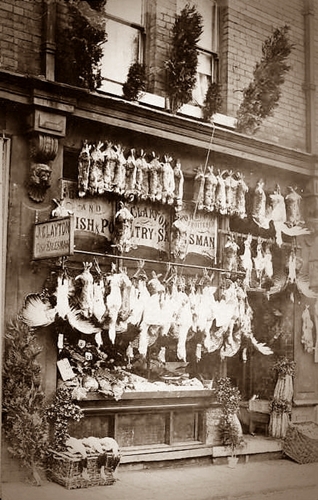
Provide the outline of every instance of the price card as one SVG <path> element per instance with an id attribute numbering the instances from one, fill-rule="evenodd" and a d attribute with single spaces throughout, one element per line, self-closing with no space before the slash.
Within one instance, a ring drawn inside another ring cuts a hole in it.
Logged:
<path id="1" fill-rule="evenodd" d="M 69 380 L 75 377 L 75 374 L 72 368 L 68 359 L 66 358 L 57 361 L 57 365 L 63 381 Z"/>

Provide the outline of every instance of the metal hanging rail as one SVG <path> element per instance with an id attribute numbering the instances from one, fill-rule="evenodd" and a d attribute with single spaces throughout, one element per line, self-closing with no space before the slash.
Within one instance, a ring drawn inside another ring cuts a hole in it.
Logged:
<path id="1" fill-rule="evenodd" d="M 177 263 L 169 261 L 163 261 L 151 259 L 132 257 L 120 255 L 116 255 L 112 254 L 91 252 L 82 250 L 74 250 L 74 254 L 84 255 L 88 255 L 94 257 L 103 257 L 115 259 L 134 261 L 138 262 L 142 261 L 147 263 L 156 264 L 160 264 L 181 267 L 186 268 L 190 268 L 203 270 L 214 271 L 222 273 L 227 273 L 231 272 L 222 268 L 213 267 L 190 264 Z M 240 274 L 244 275 L 244 272 L 236 272 L 233 274 Z"/>

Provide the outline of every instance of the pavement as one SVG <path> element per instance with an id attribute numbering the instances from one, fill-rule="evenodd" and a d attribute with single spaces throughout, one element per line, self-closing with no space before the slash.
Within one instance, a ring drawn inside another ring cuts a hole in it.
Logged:
<path id="1" fill-rule="evenodd" d="M 109 486 L 97 486 L 86 488 L 69 490 L 64 487 L 52 482 L 45 481 L 43 485 L 38 487 L 25 483 L 2 483 L 2 493 L 1 500 L 215 500 L 244 499 L 257 500 L 261 499 L 318 500 L 318 463 L 304 464 L 300 465 L 286 458 L 271 460 L 251 461 L 240 463 L 234 468 L 230 468 L 227 464 L 219 465 L 212 464 L 204 465 L 188 465 L 165 468 L 134 470 L 119 467 L 116 473 L 116 482 Z"/>

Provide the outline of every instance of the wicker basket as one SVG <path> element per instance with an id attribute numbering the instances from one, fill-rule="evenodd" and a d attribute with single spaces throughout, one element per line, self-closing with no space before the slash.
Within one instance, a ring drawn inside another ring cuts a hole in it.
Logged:
<path id="1" fill-rule="evenodd" d="M 112 453 L 89 455 L 85 458 L 71 456 L 67 453 L 51 451 L 49 456 L 48 463 L 48 479 L 61 485 L 69 489 L 84 488 L 94 486 L 110 485 L 114 483 L 115 479 L 113 473 L 119 464 L 120 458 Z"/>
<path id="2" fill-rule="evenodd" d="M 283 443 L 283 452 L 295 461 L 300 464 L 310 463 L 318 461 L 318 424 L 311 422 L 304 422 L 302 423 L 291 423 L 288 428 Z"/>

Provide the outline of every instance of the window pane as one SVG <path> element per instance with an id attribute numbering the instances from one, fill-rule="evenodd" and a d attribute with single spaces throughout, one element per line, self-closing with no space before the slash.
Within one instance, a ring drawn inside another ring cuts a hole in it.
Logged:
<path id="1" fill-rule="evenodd" d="M 126 80 L 129 67 L 132 63 L 138 60 L 140 35 L 139 31 L 126 25 L 121 24 L 111 20 L 107 21 L 106 29 L 108 36 L 108 40 L 104 45 L 104 52 L 102 60 L 102 77 L 119 83 L 124 83 Z"/>
<path id="2" fill-rule="evenodd" d="M 142 0 L 107 0 L 106 9 L 106 13 L 136 24 L 142 24 Z"/>
<path id="3" fill-rule="evenodd" d="M 213 24 L 213 16 L 215 11 L 214 7 L 215 3 L 214 0 L 195 0 L 190 4 L 195 6 L 198 12 L 202 15 L 203 21 L 203 32 L 200 38 L 198 45 L 200 47 L 210 51 L 214 50 L 212 38 L 214 22 Z M 188 2 L 188 0 L 177 0 L 177 9 L 178 15 Z"/>
<path id="4" fill-rule="evenodd" d="M 194 104 L 202 105 L 208 88 L 208 86 L 211 80 L 211 73 L 212 55 L 199 52 L 198 55 L 198 60 L 197 79 L 195 87 L 192 94 Z"/>

